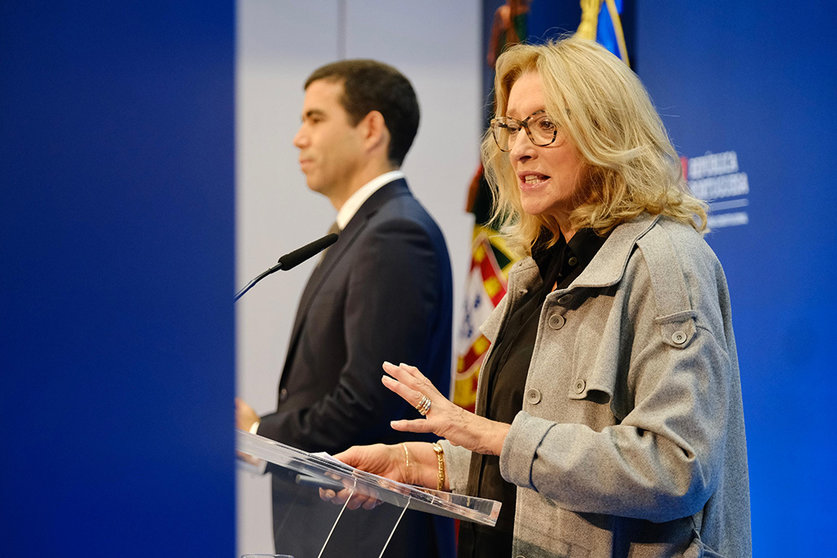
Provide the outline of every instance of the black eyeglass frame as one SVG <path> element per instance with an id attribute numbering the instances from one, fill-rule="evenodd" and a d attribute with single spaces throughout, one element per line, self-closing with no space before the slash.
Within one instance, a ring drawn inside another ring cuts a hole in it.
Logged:
<path id="1" fill-rule="evenodd" d="M 511 152 L 511 140 L 507 149 L 503 148 L 498 137 L 498 130 L 501 128 L 509 128 L 507 122 L 511 122 L 515 123 L 521 128 L 525 129 L 527 136 L 534 146 L 545 147 L 554 143 L 557 136 L 557 125 L 553 130 L 551 139 L 545 143 L 539 143 L 534 139 L 531 131 L 529 125 L 530 120 L 541 115 L 548 116 L 545 110 L 541 109 L 531 114 L 523 120 L 519 120 L 515 118 L 506 116 L 492 119 L 490 122 L 490 126 L 495 143 L 500 150 L 504 152 Z M 509 141 L 511 137 L 512 132 L 509 132 Z M 514 133 L 519 133 L 519 129 Z"/>

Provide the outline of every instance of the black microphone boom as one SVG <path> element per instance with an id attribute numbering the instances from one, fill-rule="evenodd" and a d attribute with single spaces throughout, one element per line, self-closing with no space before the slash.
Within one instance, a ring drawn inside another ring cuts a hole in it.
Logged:
<path id="1" fill-rule="evenodd" d="M 338 234 L 334 233 L 330 233 L 298 249 L 284 255 L 277 260 L 280 265 L 282 270 L 288 270 L 319 253 L 336 242 L 338 238 Z"/>
<path id="2" fill-rule="evenodd" d="M 235 295 L 234 302 L 240 298 L 257 283 L 265 277 L 279 270 L 288 270 L 307 260 L 335 243 L 338 239 L 338 234 L 334 233 L 330 233 L 316 240 L 282 256 L 278 259 L 278 263 L 265 271 L 251 281 L 240 291 Z"/>

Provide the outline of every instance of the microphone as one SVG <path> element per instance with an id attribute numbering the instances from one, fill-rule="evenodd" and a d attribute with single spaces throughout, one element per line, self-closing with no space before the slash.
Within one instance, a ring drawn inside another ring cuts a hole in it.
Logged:
<path id="1" fill-rule="evenodd" d="M 339 235 L 335 233 L 330 233 L 322 237 L 280 257 L 278 263 L 265 271 L 252 280 L 240 291 L 234 296 L 234 303 L 263 278 L 279 270 L 289 270 L 314 256 L 333 244 L 338 240 Z"/>
<path id="2" fill-rule="evenodd" d="M 338 234 L 334 233 L 330 233 L 304 246 L 282 256 L 277 260 L 282 270 L 289 270 L 310 258 L 319 253 L 336 242 L 338 238 Z"/>

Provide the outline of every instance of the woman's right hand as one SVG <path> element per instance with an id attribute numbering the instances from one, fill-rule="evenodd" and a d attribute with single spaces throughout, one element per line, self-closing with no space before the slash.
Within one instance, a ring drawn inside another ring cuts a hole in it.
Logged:
<path id="1" fill-rule="evenodd" d="M 354 446 L 345 451 L 334 456 L 337 459 L 355 468 L 400 482 L 410 484 L 412 479 L 408 478 L 404 449 L 401 444 L 395 445 L 374 444 L 366 446 Z"/>
<path id="2" fill-rule="evenodd" d="M 376 444 L 367 446 L 355 446 L 333 457 L 357 469 L 406 484 L 411 484 L 436 489 L 438 476 L 438 463 L 432 444 L 424 442 L 408 442 L 395 445 Z M 359 492 L 352 493 L 352 489 L 348 487 L 338 492 L 330 489 L 320 489 L 321 498 L 340 505 L 349 500 L 348 507 L 353 510 L 361 506 L 369 510 L 379 503 L 372 495 Z"/>
<path id="3" fill-rule="evenodd" d="M 333 457 L 355 468 L 400 482 L 405 482 L 405 469 L 399 462 L 396 451 L 399 447 L 380 444 L 368 446 L 355 446 Z M 375 494 L 365 490 L 356 490 L 357 486 L 351 486 L 344 481 L 345 489 L 339 490 L 320 488 L 320 495 L 321 499 L 340 505 L 344 504 L 348 499 L 347 507 L 352 510 L 362 507 L 366 509 L 372 509 L 380 503 Z"/>

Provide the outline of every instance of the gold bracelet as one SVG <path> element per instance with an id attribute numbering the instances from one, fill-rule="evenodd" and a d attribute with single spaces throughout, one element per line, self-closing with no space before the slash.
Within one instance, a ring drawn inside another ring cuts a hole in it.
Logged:
<path id="1" fill-rule="evenodd" d="M 444 488 L 446 477 L 445 463 L 444 452 L 442 446 L 437 443 L 433 443 L 432 447 L 437 456 L 438 466 L 438 485 L 437 490 L 442 491 Z"/>
<path id="2" fill-rule="evenodd" d="M 402 448 L 403 447 L 405 455 L 405 470 L 409 469 L 410 463 L 409 454 L 408 449 L 405 443 L 401 443 Z"/>

